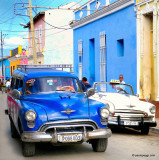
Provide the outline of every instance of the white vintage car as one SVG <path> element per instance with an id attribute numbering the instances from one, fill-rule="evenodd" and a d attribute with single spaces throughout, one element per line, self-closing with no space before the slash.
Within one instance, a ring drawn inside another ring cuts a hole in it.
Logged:
<path id="1" fill-rule="evenodd" d="M 95 82 L 93 85 L 94 91 L 95 89 L 95 94 L 90 98 L 101 102 L 109 105 L 110 113 L 111 113 L 108 119 L 108 123 L 109 127 L 114 126 L 121 126 L 133 128 L 141 131 L 142 134 L 148 134 L 149 132 L 149 128 L 151 127 L 155 127 L 156 125 L 155 118 L 156 106 L 150 103 L 142 101 L 140 101 L 138 96 L 134 95 L 133 89 L 131 85 L 125 84 L 121 84 L 118 80 L 114 80 L 110 82 Z"/>

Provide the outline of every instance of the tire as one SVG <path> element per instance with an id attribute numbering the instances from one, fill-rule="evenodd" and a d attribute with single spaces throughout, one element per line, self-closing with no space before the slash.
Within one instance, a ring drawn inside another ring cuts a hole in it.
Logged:
<path id="1" fill-rule="evenodd" d="M 10 124 L 11 132 L 11 137 L 14 138 L 19 138 L 19 135 L 12 121 L 13 120 L 10 120 Z"/>
<path id="2" fill-rule="evenodd" d="M 97 139 L 92 141 L 92 147 L 94 152 L 105 152 L 106 149 L 108 144 L 108 138 L 103 138 L 105 139 Z"/>
<path id="3" fill-rule="evenodd" d="M 144 127 L 142 128 L 141 129 L 141 134 L 146 135 L 148 135 L 149 131 L 149 127 Z"/>
<path id="4" fill-rule="evenodd" d="M 22 151 L 24 156 L 27 157 L 31 157 L 35 155 L 35 143 L 31 142 L 22 142 Z"/>

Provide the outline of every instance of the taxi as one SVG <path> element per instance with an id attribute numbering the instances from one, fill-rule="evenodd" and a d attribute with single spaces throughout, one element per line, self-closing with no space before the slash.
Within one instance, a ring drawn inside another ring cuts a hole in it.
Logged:
<path id="1" fill-rule="evenodd" d="M 151 127 L 155 127 L 156 125 L 155 117 L 156 107 L 154 104 L 147 102 L 141 101 L 138 96 L 134 95 L 133 89 L 131 85 L 127 84 L 123 84 L 118 80 L 112 80 L 109 82 L 95 82 L 93 85 L 94 91 L 95 89 L 95 94 L 90 97 L 92 99 L 107 104 L 109 107 L 110 115 L 108 119 L 108 126 L 112 127 L 119 126 L 133 128 L 139 130 L 141 130 L 141 133 L 145 135 L 149 133 L 149 128 Z"/>
<path id="2" fill-rule="evenodd" d="M 90 89 L 85 92 L 82 89 L 82 85 L 78 78 L 72 73 L 56 70 L 50 67 L 50 68 L 25 65 L 25 66 L 15 70 L 12 75 L 11 87 L 7 97 L 8 109 L 5 111 L 8 115 L 10 120 L 11 134 L 12 138 L 16 138 L 19 137 L 22 142 L 22 151 L 24 156 L 27 157 L 34 156 L 36 149 L 35 144 L 41 142 L 49 142 L 54 145 L 73 144 L 75 143 L 80 144 L 84 142 L 88 142 L 92 145 L 93 151 L 98 152 L 103 152 L 107 149 L 108 139 L 111 135 L 111 131 L 108 127 L 108 123 L 109 109 L 107 104 L 97 101 L 88 98 L 94 94 L 94 89 Z"/>

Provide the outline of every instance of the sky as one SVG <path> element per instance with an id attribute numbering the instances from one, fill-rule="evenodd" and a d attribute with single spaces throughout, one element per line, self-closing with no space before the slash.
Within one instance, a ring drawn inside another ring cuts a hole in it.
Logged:
<path id="1" fill-rule="evenodd" d="M 10 50 L 12 50 L 16 48 L 21 44 L 24 49 L 28 47 L 28 38 L 27 40 L 28 34 L 28 29 L 23 28 L 19 23 L 26 24 L 30 21 L 30 19 L 27 15 L 27 7 L 23 7 L 26 6 L 28 6 L 29 1 L 27 0 L 0 0 L 0 32 L 2 32 L 3 36 L 3 53 L 4 57 L 10 55 Z M 45 7 L 56 7 L 64 5 L 73 1 L 80 5 L 82 5 L 89 1 L 87 0 L 31 0 L 32 6 Z M 33 16 L 34 16 L 40 11 L 45 10 L 47 10 L 43 8 L 37 9 L 35 8 L 33 11 Z M 1 50 L 1 44 L 0 46 L 0 52 Z M 0 60 L 1 58 L 1 53 L 0 55 Z"/>

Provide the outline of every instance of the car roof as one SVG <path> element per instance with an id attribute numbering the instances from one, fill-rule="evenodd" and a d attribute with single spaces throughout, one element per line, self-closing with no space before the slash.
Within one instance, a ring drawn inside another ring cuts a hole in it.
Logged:
<path id="1" fill-rule="evenodd" d="M 74 73 L 64 71 L 58 70 L 51 68 L 39 68 L 35 67 L 37 68 L 24 68 L 16 69 L 14 70 L 12 75 L 13 77 L 17 77 L 21 79 L 28 79 L 32 78 L 45 77 L 51 77 L 56 76 L 67 77 L 71 77 L 76 78 L 78 77 L 73 74 Z"/>

